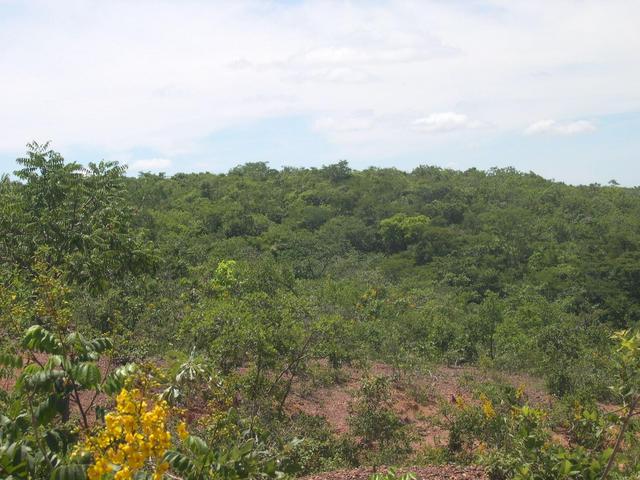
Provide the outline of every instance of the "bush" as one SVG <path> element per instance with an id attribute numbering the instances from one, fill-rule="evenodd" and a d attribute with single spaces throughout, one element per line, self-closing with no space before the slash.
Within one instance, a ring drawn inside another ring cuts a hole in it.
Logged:
<path id="1" fill-rule="evenodd" d="M 281 435 L 284 439 L 303 438 L 292 450 L 290 458 L 299 468 L 299 475 L 308 475 L 316 472 L 336 470 L 340 468 L 353 467 L 358 466 L 358 443 L 348 435 L 337 435 L 332 432 L 325 418 L 301 413 L 293 417 L 290 423 L 283 425 Z"/>
<path id="2" fill-rule="evenodd" d="M 371 462 L 375 465 L 383 463 L 395 463 L 412 452 L 407 429 L 392 409 L 392 404 L 389 385 L 389 379 L 385 377 L 372 377 L 364 380 L 355 401 L 352 405 L 349 420 L 352 434 L 360 438 L 361 447 L 367 461 Z"/>

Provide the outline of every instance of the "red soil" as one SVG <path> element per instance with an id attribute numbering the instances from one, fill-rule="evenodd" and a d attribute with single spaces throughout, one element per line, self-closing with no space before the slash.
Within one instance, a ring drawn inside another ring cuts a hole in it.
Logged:
<path id="1" fill-rule="evenodd" d="M 477 367 L 440 367 L 433 370 L 429 375 L 415 376 L 392 383 L 392 397 L 395 411 L 406 424 L 411 425 L 418 438 L 414 448 L 447 444 L 448 433 L 442 424 L 441 409 L 442 403 L 461 398 L 468 402 L 472 400 L 472 383 L 499 381 L 523 388 L 525 394 L 531 403 L 548 406 L 552 403 L 552 397 L 545 393 L 539 380 L 523 375 L 511 375 L 493 372 L 487 372 Z M 349 367 L 345 372 L 346 377 L 343 382 L 326 386 L 312 387 L 305 385 L 305 380 L 298 380 L 287 403 L 287 409 L 292 415 L 297 412 L 324 417 L 336 433 L 344 433 L 348 431 L 349 408 L 366 372 Z M 370 375 L 393 377 L 393 370 L 389 365 L 375 364 L 370 368 Z"/>
<path id="2" fill-rule="evenodd" d="M 486 474 L 479 466 L 463 467 L 452 465 L 441 465 L 439 466 L 418 467 L 396 470 L 400 474 L 406 472 L 410 472 L 414 474 L 418 480 L 489 480 Z M 342 470 L 317 474 L 312 476 L 305 477 L 301 480 L 366 480 L 375 472 L 370 468 L 360 468 L 352 470 Z"/>

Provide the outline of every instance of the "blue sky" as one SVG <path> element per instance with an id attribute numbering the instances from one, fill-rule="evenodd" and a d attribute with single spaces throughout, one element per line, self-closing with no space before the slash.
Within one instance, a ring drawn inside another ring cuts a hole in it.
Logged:
<path id="1" fill-rule="evenodd" d="M 458 169 L 511 166 L 569 183 L 605 183 L 612 178 L 627 186 L 640 185 L 640 40 L 637 30 L 640 2 L 619 0 L 506 1 L 502 0 L 362 0 L 261 0 L 157 2 L 0 1 L 0 172 L 11 173 L 28 140 L 52 141 L 53 148 L 75 161 L 117 160 L 128 164 L 131 171 L 223 171 L 245 162 L 266 161 L 272 166 L 317 166 L 347 159 L 353 167 L 388 166 L 409 170 L 423 163 Z"/>

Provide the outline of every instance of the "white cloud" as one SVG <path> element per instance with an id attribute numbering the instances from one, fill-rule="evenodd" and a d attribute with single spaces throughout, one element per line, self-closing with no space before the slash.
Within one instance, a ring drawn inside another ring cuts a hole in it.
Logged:
<path id="1" fill-rule="evenodd" d="M 431 44 L 421 48 L 410 46 L 399 46 L 387 48 L 377 46 L 365 45 L 358 47 L 350 46 L 326 47 L 316 48 L 293 57 L 292 61 L 310 65 L 325 64 L 337 64 L 342 65 L 404 63 L 426 60 L 439 56 L 446 56 L 455 52 L 440 46 Z"/>
<path id="2" fill-rule="evenodd" d="M 571 0 L 444 2 L 437 0 L 388 0 L 384 2 L 334 2 L 311 0 L 289 3 L 251 0 L 159 2 L 148 0 L 129 2 L 17 0 L 0 21 L 0 150 L 19 153 L 29 139 L 52 140 L 55 149 L 75 144 L 109 154 L 147 150 L 168 158 L 197 151 L 203 139 L 220 130 L 275 117 L 290 116 L 310 118 L 319 132 L 348 149 L 351 145 L 393 155 L 407 149 L 415 150 L 449 137 L 423 134 L 491 124 L 475 133 L 518 131 L 533 118 L 596 118 L 601 115 L 640 110 L 640 37 L 637 33 L 640 4 L 637 0 Z M 359 111 L 376 112 L 372 128 L 364 128 L 364 119 L 350 119 Z M 585 124 L 561 125 L 559 132 L 567 134 L 589 129 Z M 422 112 L 443 112 L 421 117 Z"/>
<path id="3" fill-rule="evenodd" d="M 293 71 L 289 73 L 291 79 L 300 82 L 332 83 L 359 84 L 374 81 L 375 77 L 371 74 L 361 69 L 342 66 L 338 67 L 316 68 L 305 69 L 301 71 Z"/>
<path id="4" fill-rule="evenodd" d="M 441 113 L 434 113 L 422 118 L 414 119 L 413 125 L 414 129 L 429 133 L 439 133 L 476 127 L 476 123 L 470 121 L 466 115 L 453 112 L 443 112 Z"/>
<path id="5" fill-rule="evenodd" d="M 594 131 L 596 128 L 594 124 L 585 120 L 581 120 L 563 123 L 560 123 L 553 120 L 541 120 L 530 125 L 524 132 L 529 135 L 542 134 L 550 134 L 567 136 L 590 132 Z"/>
<path id="6" fill-rule="evenodd" d="M 161 171 L 167 169 L 171 164 L 171 160 L 164 158 L 153 158 L 149 159 L 141 159 L 133 162 L 130 166 L 130 170 L 135 172 L 146 171 Z"/>
<path id="7" fill-rule="evenodd" d="M 317 119 L 314 123 L 314 129 L 319 131 L 338 132 L 355 132 L 369 130 L 373 125 L 373 119 L 367 116 L 356 116 L 352 117 L 339 118 L 331 117 L 325 117 Z"/>

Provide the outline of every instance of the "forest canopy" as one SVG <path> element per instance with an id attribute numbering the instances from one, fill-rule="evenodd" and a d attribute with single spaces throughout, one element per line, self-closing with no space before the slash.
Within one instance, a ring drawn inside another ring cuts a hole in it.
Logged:
<path id="1" fill-rule="evenodd" d="M 18 478 L 62 470 L 73 449 L 44 447 L 35 432 L 55 427 L 60 445 L 78 434 L 64 426 L 79 408 L 87 434 L 103 413 L 84 410 L 80 387 L 100 397 L 124 391 L 113 401 L 120 414 L 150 391 L 166 392 L 154 412 L 156 423 L 140 419 L 140 428 L 169 429 L 170 407 L 192 412 L 213 402 L 219 415 L 207 414 L 199 426 L 202 445 L 188 444 L 148 470 L 160 478 L 170 468 L 188 478 L 198 478 L 190 465 L 208 448 L 240 455 L 248 471 L 284 471 L 302 447 L 288 445 L 289 459 L 254 454 L 247 441 L 263 443 L 263 452 L 282 451 L 300 432 L 286 420 L 286 406 L 298 379 L 310 375 L 318 365 L 328 365 L 334 373 L 346 366 L 380 362 L 401 373 L 423 371 L 434 365 L 473 366 L 540 377 L 553 397 L 618 402 L 610 387 L 617 368 L 611 336 L 618 330 L 637 328 L 640 315 L 640 189 L 607 185 L 570 186 L 510 168 L 458 171 L 423 165 L 410 172 L 389 168 L 351 169 L 346 161 L 318 168 L 271 168 L 265 163 L 242 164 L 226 173 L 151 174 L 127 177 L 125 167 L 109 161 L 83 166 L 65 160 L 47 144 L 32 143 L 13 174 L 0 180 L 0 336 L 5 380 L 28 361 L 16 391 L 2 393 L 0 406 L 14 413 L 0 417 L 0 471 Z M 402 425 L 389 416 L 386 380 L 371 379 L 354 399 L 352 428 L 363 449 L 332 445 L 333 450 L 306 454 L 302 472 L 363 463 L 394 462 L 412 448 L 401 437 Z M 94 464 L 76 470 L 97 479 L 119 458 L 116 451 L 100 460 L 94 443 L 87 445 Z M 19 418 L 39 401 L 49 402 L 31 431 Z M 231 472 L 230 464 L 210 458 L 203 469 Z M 153 442 L 142 445 L 150 452 L 162 452 L 169 446 Z M 107 373 L 98 359 L 107 353 L 114 368 Z M 170 370 L 162 377 L 151 373 L 159 364 Z M 108 422 L 102 438 L 116 438 Z M 37 370 L 43 372 L 38 384 L 30 376 Z M 385 425 L 385 431 L 371 430 L 372 425 Z M 520 410 L 523 423 L 532 413 Z M 25 461 L 10 468 L 17 455 Z"/>

